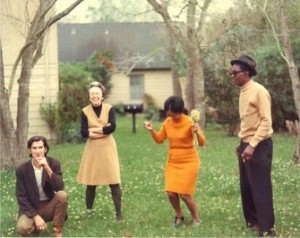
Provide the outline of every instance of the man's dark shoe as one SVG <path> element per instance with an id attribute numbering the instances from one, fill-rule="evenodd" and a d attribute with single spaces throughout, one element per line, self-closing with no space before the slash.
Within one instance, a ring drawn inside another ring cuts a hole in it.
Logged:
<path id="1" fill-rule="evenodd" d="M 270 229 L 269 231 L 263 232 L 259 232 L 259 237 L 276 237 L 276 232 L 274 228 Z"/>
<path id="2" fill-rule="evenodd" d="M 254 224 L 248 223 L 247 226 L 250 231 L 255 232 L 259 232 L 259 228 L 258 224 Z"/>

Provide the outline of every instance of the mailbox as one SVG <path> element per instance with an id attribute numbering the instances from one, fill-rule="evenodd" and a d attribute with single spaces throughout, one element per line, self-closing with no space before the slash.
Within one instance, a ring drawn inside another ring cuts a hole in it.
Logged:
<path id="1" fill-rule="evenodd" d="M 132 130 L 134 134 L 136 131 L 136 116 L 135 118 L 136 113 L 142 113 L 143 111 L 143 104 L 125 104 L 124 107 L 124 112 L 129 113 L 133 114 L 132 115 Z"/>
<path id="2" fill-rule="evenodd" d="M 143 104 L 125 104 L 124 107 L 124 111 L 128 113 L 142 113 L 143 111 Z"/>

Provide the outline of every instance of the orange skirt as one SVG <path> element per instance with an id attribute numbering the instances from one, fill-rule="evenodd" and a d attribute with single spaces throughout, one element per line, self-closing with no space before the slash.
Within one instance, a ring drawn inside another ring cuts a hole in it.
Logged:
<path id="1" fill-rule="evenodd" d="M 197 178 L 200 168 L 200 163 L 199 156 L 197 150 L 193 147 L 189 148 L 183 148 L 169 149 L 168 154 L 168 158 L 165 169 L 165 191 L 173 192 L 181 194 L 187 194 L 191 195 L 195 193 L 196 189 Z"/>

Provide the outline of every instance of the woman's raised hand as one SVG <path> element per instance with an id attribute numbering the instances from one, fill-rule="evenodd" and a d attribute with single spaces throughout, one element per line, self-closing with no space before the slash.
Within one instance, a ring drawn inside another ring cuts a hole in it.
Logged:
<path id="1" fill-rule="evenodd" d="M 145 129 L 150 130 L 150 131 L 153 130 L 153 126 L 152 125 L 149 121 L 145 121 L 143 124 Z"/>

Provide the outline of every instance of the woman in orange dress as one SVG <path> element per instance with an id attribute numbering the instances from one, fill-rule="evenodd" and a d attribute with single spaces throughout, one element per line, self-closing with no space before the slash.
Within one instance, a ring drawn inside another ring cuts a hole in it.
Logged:
<path id="1" fill-rule="evenodd" d="M 175 96 L 171 96 L 164 102 L 164 107 L 167 117 L 158 132 L 154 130 L 152 125 L 149 121 L 144 123 L 144 128 L 149 130 L 154 141 L 159 144 L 168 139 L 169 143 L 168 156 L 165 169 L 165 191 L 166 191 L 170 202 L 176 213 L 174 224 L 177 227 L 183 222 L 184 218 L 180 204 L 180 198 L 184 201 L 191 214 L 193 224 L 198 226 L 199 222 L 197 207 L 192 196 L 196 190 L 196 184 L 200 166 L 199 156 L 194 144 L 194 135 L 196 134 L 198 146 L 203 146 L 205 143 L 205 137 L 198 123 L 194 123 L 185 113 L 184 102 L 181 97 Z"/>

